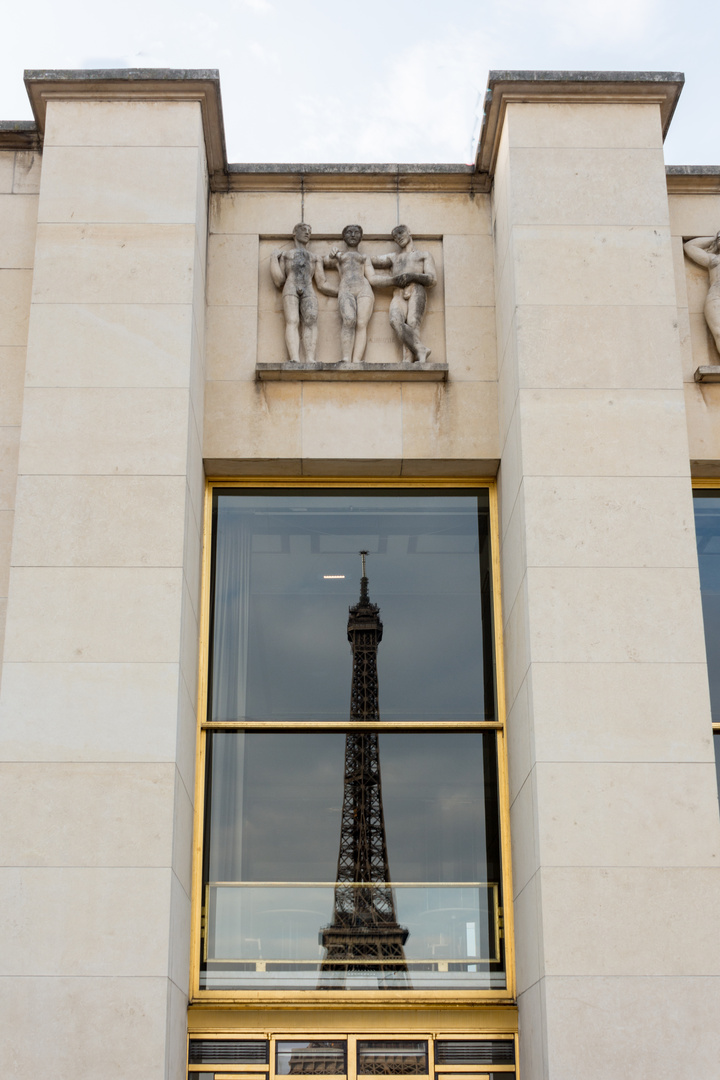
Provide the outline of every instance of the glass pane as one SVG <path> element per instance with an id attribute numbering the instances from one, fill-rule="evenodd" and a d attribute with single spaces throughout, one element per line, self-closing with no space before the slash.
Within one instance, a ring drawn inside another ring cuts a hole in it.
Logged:
<path id="1" fill-rule="evenodd" d="M 694 495 L 695 521 L 697 541 L 704 626 L 709 679 L 712 716 L 714 722 L 720 722 L 720 490 L 695 490 Z"/>
<path id="2" fill-rule="evenodd" d="M 427 1041 L 357 1041 L 357 1071 L 359 1075 L 423 1075 L 428 1073 L 428 1054 Z"/>
<path id="3" fill-rule="evenodd" d="M 495 718 L 488 492 L 339 492 L 332 495 L 219 491 L 215 492 L 212 642 L 213 653 L 210 715 L 213 720 L 348 720 L 353 659 L 347 635 L 349 607 L 358 602 L 361 572 L 360 551 L 366 551 L 370 601 L 379 605 L 383 631 L 377 655 L 380 715 L 383 720 L 479 720 Z"/>
<path id="4" fill-rule="evenodd" d="M 277 1043 L 276 1070 L 277 1075 L 303 1074 L 322 1075 L 342 1075 L 346 1073 L 346 1041 L 284 1041 Z"/>
<path id="5" fill-rule="evenodd" d="M 359 736 L 366 759 L 373 749 L 382 779 L 375 792 L 375 828 L 364 840 L 375 853 L 375 868 L 341 877 L 341 853 L 357 852 L 364 842 L 353 831 L 353 803 L 348 811 L 348 748 L 358 749 L 358 736 L 335 733 L 214 732 L 208 738 L 209 797 L 205 865 L 206 926 L 201 986 L 208 989 L 259 988 L 393 989 L 398 988 L 505 988 L 502 943 L 499 931 L 502 907 L 495 732 L 380 733 Z"/>

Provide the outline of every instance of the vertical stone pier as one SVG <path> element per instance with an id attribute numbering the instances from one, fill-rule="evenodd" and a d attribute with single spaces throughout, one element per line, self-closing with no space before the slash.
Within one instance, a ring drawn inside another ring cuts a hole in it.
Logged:
<path id="1" fill-rule="evenodd" d="M 612 1076 L 711 1076 L 717 1068 L 720 949 L 717 906 L 711 899 L 720 853 L 718 799 L 712 755 L 702 613 L 699 593 L 662 138 L 679 93 L 681 77 L 547 72 L 493 72 L 479 167 L 494 174 L 493 203 L 500 376 L 502 556 L 521 1060 L 523 1080 L 605 1080 Z"/>
<path id="2" fill-rule="evenodd" d="M 610 1076 L 711 1076 L 717 1068 L 720 944 L 715 889 L 720 841 L 693 517 L 662 142 L 683 78 L 640 74 L 493 73 L 479 167 L 494 174 L 494 220 L 502 462 L 500 473 L 504 628 L 507 663 L 512 841 L 523 1080 L 605 1080 Z"/>
<path id="3" fill-rule="evenodd" d="M 184 1075 L 190 920 L 190 883 L 203 473 L 201 451 L 204 374 L 204 298 L 207 204 L 208 117 L 219 111 L 216 75 L 172 73 L 36 72 L 26 80 L 44 141 L 23 409 L 1 709 L 2 799 L 14 812 L 6 816 L 5 864 L 0 872 L 2 907 L 12 911 L 12 935 L 4 944 L 1 982 L 3 1019 L 19 1048 L 9 1070 L 20 1080 L 40 1075 L 170 1078 Z"/>

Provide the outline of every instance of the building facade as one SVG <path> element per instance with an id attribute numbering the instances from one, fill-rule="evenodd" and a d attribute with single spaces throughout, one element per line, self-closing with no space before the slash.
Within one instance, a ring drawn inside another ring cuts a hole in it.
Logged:
<path id="1" fill-rule="evenodd" d="M 684 81 L 677 73 L 491 72 L 477 160 L 473 166 L 241 166 L 226 162 L 218 75 L 213 71 L 27 72 L 34 123 L 0 125 L 0 623 L 3 636 L 0 699 L 3 1061 L 13 1077 L 263 1080 L 296 1073 L 331 1076 L 418 1075 L 440 1080 L 715 1077 L 720 1056 L 719 813 L 713 734 L 720 726 L 714 657 L 720 647 L 720 498 L 720 356 L 716 345 L 720 168 L 665 168 L 662 145 Z"/>

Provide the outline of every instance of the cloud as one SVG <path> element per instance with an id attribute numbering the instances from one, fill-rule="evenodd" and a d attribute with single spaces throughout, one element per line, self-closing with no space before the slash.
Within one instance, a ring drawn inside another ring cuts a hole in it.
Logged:
<path id="1" fill-rule="evenodd" d="M 274 10 L 274 6 L 267 0 L 241 0 L 242 5 L 255 11 L 263 13 L 268 13 Z"/>
<path id="2" fill-rule="evenodd" d="M 452 29 L 443 39 L 421 41 L 397 53 L 379 78 L 369 81 L 359 66 L 354 91 L 349 101 L 327 96 L 305 95 L 296 102 L 295 108 L 299 115 L 305 160 L 413 161 L 426 160 L 459 162 L 471 160 L 480 120 L 483 93 L 492 46 L 484 33 L 464 34 Z M 353 80 L 352 70 L 345 70 L 346 85 Z"/>

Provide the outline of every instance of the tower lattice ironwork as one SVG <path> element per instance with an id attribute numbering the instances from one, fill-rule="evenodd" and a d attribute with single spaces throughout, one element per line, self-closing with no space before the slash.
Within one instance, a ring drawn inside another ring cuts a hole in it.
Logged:
<path id="1" fill-rule="evenodd" d="M 398 925 L 390 876 L 383 808 L 378 735 L 377 731 L 349 731 L 346 736 L 341 832 L 332 923 L 320 931 L 320 941 L 327 952 L 321 966 L 320 987 L 335 988 L 344 986 L 348 971 L 377 977 L 380 986 L 410 986 L 404 948 L 410 931 Z M 350 608 L 347 631 L 353 657 L 350 721 L 380 721 L 377 652 L 383 629 L 378 606 L 370 601 L 365 560 L 368 552 L 361 552 L 362 570 L 360 600 Z"/>

